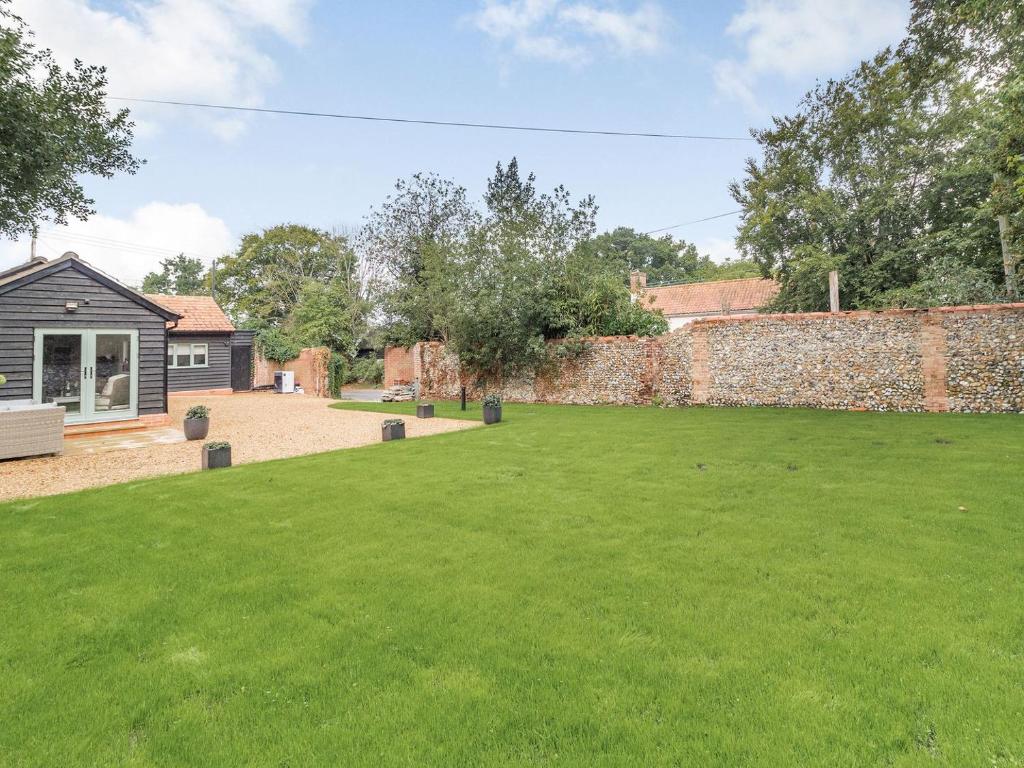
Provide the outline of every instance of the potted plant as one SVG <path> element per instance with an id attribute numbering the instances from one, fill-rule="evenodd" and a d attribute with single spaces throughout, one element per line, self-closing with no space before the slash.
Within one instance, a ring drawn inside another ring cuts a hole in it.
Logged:
<path id="1" fill-rule="evenodd" d="M 385 419 L 382 424 L 382 441 L 387 441 L 401 439 L 405 439 L 405 422 L 401 419 Z"/>
<path id="2" fill-rule="evenodd" d="M 197 440 L 206 438 L 209 430 L 209 417 L 210 409 L 204 405 L 197 405 L 188 409 L 185 415 L 184 422 L 184 434 L 188 440 Z"/>
<path id="3" fill-rule="evenodd" d="M 502 403 L 501 396 L 497 394 L 489 394 L 484 397 L 482 402 L 483 408 L 483 420 L 485 424 L 493 424 L 501 421 L 502 415 Z"/>
<path id="4" fill-rule="evenodd" d="M 416 412 L 417 418 L 434 418 L 434 405 L 429 403 L 418 403 Z"/>
<path id="5" fill-rule="evenodd" d="M 231 448 L 230 443 L 222 441 L 212 441 L 204 444 L 202 451 L 202 466 L 203 470 L 210 469 L 223 468 L 231 466 Z"/>

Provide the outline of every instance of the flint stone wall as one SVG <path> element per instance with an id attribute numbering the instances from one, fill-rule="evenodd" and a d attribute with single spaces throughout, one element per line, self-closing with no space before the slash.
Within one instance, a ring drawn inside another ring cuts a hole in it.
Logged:
<path id="1" fill-rule="evenodd" d="M 535 373 L 496 381 L 479 381 L 461 374 L 457 359 L 439 343 L 421 343 L 412 349 L 423 398 L 456 399 L 463 384 L 472 400 L 495 390 L 510 402 L 641 405 L 742 405 L 909 411 L 1024 412 L 1024 303 L 920 310 L 732 316 L 699 320 L 658 338 L 602 337 L 588 339 L 582 354 L 558 357 L 558 342 L 551 342 L 550 362 Z"/>

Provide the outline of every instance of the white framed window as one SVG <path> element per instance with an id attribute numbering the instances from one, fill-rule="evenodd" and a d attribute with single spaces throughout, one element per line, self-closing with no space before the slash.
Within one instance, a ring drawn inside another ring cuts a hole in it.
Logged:
<path id="1" fill-rule="evenodd" d="M 167 353 L 167 367 L 172 368 L 191 368 L 208 366 L 208 344 L 204 343 L 189 344 L 185 343 L 168 344 Z"/>

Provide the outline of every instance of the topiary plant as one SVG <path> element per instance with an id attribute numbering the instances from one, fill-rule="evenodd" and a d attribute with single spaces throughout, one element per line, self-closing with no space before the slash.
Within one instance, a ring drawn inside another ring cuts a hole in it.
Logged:
<path id="1" fill-rule="evenodd" d="M 205 419 L 209 417 L 210 411 L 209 407 L 202 405 L 196 405 L 188 409 L 185 415 L 185 419 Z"/>

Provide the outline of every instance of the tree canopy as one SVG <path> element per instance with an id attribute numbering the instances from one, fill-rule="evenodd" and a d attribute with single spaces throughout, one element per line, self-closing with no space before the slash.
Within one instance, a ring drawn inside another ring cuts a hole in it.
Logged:
<path id="1" fill-rule="evenodd" d="M 984 36 L 990 25 L 978 3 L 916 3 L 908 37 L 898 48 L 883 51 L 844 78 L 823 83 L 807 94 L 794 116 L 773 118 L 771 127 L 753 132 L 763 151 L 762 160 L 748 160 L 746 178 L 730 188 L 743 210 L 737 245 L 767 275 L 777 276 L 783 285 L 773 307 L 782 310 L 816 310 L 828 308 L 827 272 L 839 270 L 843 308 L 888 306 L 931 294 L 940 270 L 948 270 L 942 282 L 962 280 L 955 294 L 970 302 L 1001 293 L 1006 296 L 997 207 L 1005 212 L 1017 233 L 1024 213 L 1020 196 L 999 195 L 1000 177 L 1012 177 L 1019 164 L 1019 125 L 1012 118 L 1019 80 L 1012 57 L 971 53 L 981 37 L 988 52 L 1014 47 Z M 996 3 L 1005 9 L 1004 18 L 1021 12 L 1010 3 Z M 988 276 L 988 285 L 977 282 L 979 273 Z M 923 290 L 909 290 L 923 281 Z"/>
<path id="2" fill-rule="evenodd" d="M 760 276 L 760 271 L 754 262 L 739 260 L 727 261 L 720 264 L 713 261 L 709 255 L 700 253 L 695 245 L 684 240 L 677 240 L 670 235 L 652 236 L 627 227 L 620 227 L 592 238 L 589 247 L 594 250 L 596 256 L 609 260 L 612 265 L 616 266 L 628 284 L 628 272 L 639 271 L 646 273 L 649 284 L 679 283 Z"/>
<path id="3" fill-rule="evenodd" d="M 664 318 L 632 303 L 622 276 L 622 265 L 589 246 L 595 235 L 596 204 L 590 196 L 576 201 L 561 185 L 548 192 L 539 192 L 534 174 L 522 175 L 515 157 L 506 166 L 499 163 L 487 184 L 481 207 L 472 205 L 462 187 L 434 176 L 419 175 L 397 185 L 395 194 L 371 214 L 361 241 L 377 277 L 377 291 L 389 341 L 406 344 L 429 339 L 446 341 L 469 370 L 495 375 L 539 366 L 547 356 L 546 339 L 617 333 L 657 333 L 666 329 Z"/>
<path id="4" fill-rule="evenodd" d="M 18 17 L 10 13 L 8 0 L 0 0 L 0 148 L 0 233 L 9 237 L 33 231 L 45 220 L 64 225 L 72 217 L 84 220 L 94 213 L 94 201 L 86 196 L 80 181 L 82 175 L 112 176 L 117 172 L 135 173 L 141 164 L 130 152 L 134 126 L 126 109 L 110 115 L 105 104 L 106 75 L 103 67 L 87 66 L 76 60 L 70 72 L 57 67 L 49 50 L 36 47 L 31 32 Z"/>
<path id="5" fill-rule="evenodd" d="M 207 293 L 209 288 L 208 275 L 200 259 L 180 254 L 171 258 L 160 261 L 161 270 L 148 273 L 144 278 L 142 284 L 142 291 L 146 293 L 185 295 L 198 295 Z"/>
<path id="6" fill-rule="evenodd" d="M 326 346 L 349 357 L 355 354 L 357 343 L 364 333 L 368 307 L 358 269 L 358 258 L 345 236 L 295 224 L 284 224 L 244 236 L 235 253 L 223 259 L 217 272 L 217 293 L 230 315 L 239 323 L 257 330 L 273 329 L 304 346 Z"/>

